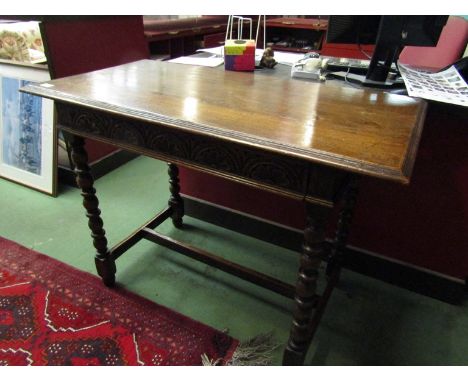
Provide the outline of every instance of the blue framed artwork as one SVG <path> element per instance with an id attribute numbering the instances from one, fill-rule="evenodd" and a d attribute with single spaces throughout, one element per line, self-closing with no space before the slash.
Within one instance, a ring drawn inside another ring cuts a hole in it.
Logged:
<path id="1" fill-rule="evenodd" d="M 55 182 L 56 172 L 56 142 L 53 125 L 53 102 L 36 96 L 20 92 L 19 89 L 31 82 L 42 82 L 51 79 L 46 69 L 23 65 L 0 64 L 0 176 L 52 195 L 56 195 L 56 186 Z"/>

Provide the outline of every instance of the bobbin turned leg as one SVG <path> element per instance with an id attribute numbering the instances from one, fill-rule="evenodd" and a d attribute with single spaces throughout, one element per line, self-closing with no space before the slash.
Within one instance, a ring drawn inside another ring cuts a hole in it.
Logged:
<path id="1" fill-rule="evenodd" d="M 283 365 L 302 365 L 304 361 L 313 333 L 311 326 L 312 319 L 317 303 L 317 298 L 316 293 L 320 262 L 325 249 L 325 227 L 329 213 L 327 209 L 319 206 L 307 205 L 307 223 L 304 233 L 303 251 L 301 257 L 295 296 L 295 307 L 293 313 L 293 321 L 288 342 L 283 357 Z"/>
<path id="2" fill-rule="evenodd" d="M 179 193 L 180 192 L 179 177 L 178 178 L 179 171 L 178 167 L 174 164 L 170 163 L 168 165 L 168 170 L 170 187 L 170 191 L 171 195 L 168 203 L 172 210 L 172 216 L 171 216 L 174 226 L 178 228 L 181 228 L 183 224 L 184 208 L 184 203 Z"/>
<path id="3" fill-rule="evenodd" d="M 80 137 L 68 134 L 68 138 L 71 149 L 71 157 L 74 164 L 77 184 L 82 190 L 81 194 L 83 197 L 83 205 L 86 210 L 86 215 L 88 218 L 88 225 L 91 231 L 91 235 L 93 239 L 93 244 L 97 252 L 95 256 L 95 262 L 98 274 L 100 275 L 105 285 L 110 287 L 115 284 L 115 273 L 116 271 L 115 262 L 110 256 L 107 245 L 107 241 L 103 227 L 103 222 L 100 216 L 99 201 L 96 195 L 96 191 L 93 186 L 94 180 L 90 172 L 87 153 L 84 147 L 84 139 Z"/>
<path id="4" fill-rule="evenodd" d="M 339 214 L 339 216 L 335 238 L 328 262 L 326 273 L 329 277 L 335 269 L 337 272 L 341 268 L 344 252 L 349 234 L 353 214 L 354 206 L 356 202 L 358 189 L 359 178 L 355 176 L 350 181 L 345 191 L 343 198 L 343 204 Z"/>

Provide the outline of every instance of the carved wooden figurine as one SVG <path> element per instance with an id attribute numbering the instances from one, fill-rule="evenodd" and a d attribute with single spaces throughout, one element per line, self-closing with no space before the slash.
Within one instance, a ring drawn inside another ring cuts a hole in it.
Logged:
<path id="1" fill-rule="evenodd" d="M 267 47 L 269 48 L 266 48 L 261 59 L 260 64 L 261 67 L 272 68 L 277 64 L 276 60 L 274 58 L 274 52 L 272 48 L 271 47 Z"/>

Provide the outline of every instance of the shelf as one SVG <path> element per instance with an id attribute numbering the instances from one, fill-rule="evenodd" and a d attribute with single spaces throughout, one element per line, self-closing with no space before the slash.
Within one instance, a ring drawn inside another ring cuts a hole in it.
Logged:
<path id="1" fill-rule="evenodd" d="M 315 52 L 320 53 L 320 51 L 316 49 L 306 49 L 302 48 L 286 47 L 274 45 L 270 47 L 275 51 L 280 51 L 296 53 L 306 53 Z"/>
<path id="2" fill-rule="evenodd" d="M 326 31 L 328 27 L 328 20 L 316 19 L 292 18 L 276 18 L 267 20 L 266 26 L 269 27 L 290 28 L 294 29 L 298 29 L 319 30 Z"/>
<path id="3" fill-rule="evenodd" d="M 266 25 L 266 40 L 268 44 L 272 44 L 274 50 L 299 53 L 320 52 L 325 36 L 328 25 L 328 20 L 324 20 L 315 18 L 306 19 L 300 18 L 276 18 L 267 20 Z"/>

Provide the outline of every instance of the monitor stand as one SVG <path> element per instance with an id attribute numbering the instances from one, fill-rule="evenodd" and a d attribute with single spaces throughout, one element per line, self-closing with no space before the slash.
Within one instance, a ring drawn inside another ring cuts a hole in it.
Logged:
<path id="1" fill-rule="evenodd" d="M 366 87 L 383 88 L 404 88 L 405 86 L 403 79 L 399 77 L 393 80 L 388 78 L 385 82 L 381 81 L 375 81 L 367 79 L 365 75 L 361 75 L 347 72 L 343 71 L 338 72 L 331 72 L 327 74 L 327 77 L 335 78 L 339 79 Z"/>

